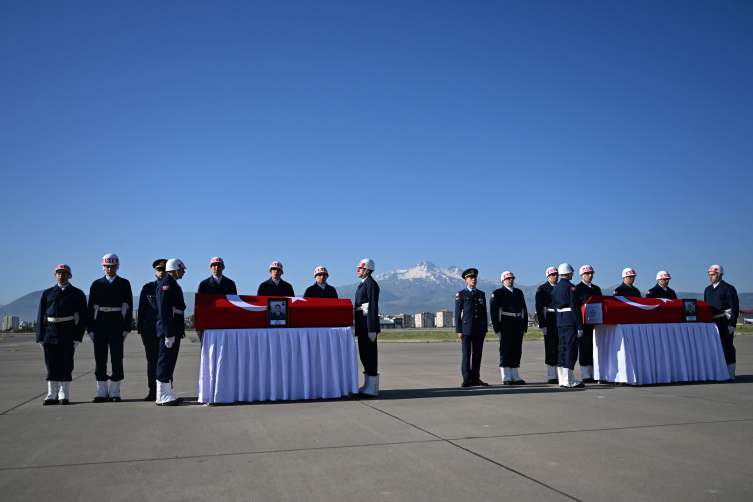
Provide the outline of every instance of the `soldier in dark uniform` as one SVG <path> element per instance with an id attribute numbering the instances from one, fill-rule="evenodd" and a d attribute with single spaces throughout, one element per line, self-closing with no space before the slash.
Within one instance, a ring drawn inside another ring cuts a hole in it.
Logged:
<path id="1" fill-rule="evenodd" d="M 149 392 L 143 401 L 156 401 L 156 370 L 159 351 L 160 340 L 157 336 L 156 326 L 158 313 L 156 301 L 156 290 L 158 282 L 166 276 L 166 259 L 160 259 L 153 262 L 153 266 L 157 280 L 144 285 L 140 294 L 137 323 L 137 331 L 140 335 L 145 349 L 147 364 L 147 375 Z"/>
<path id="2" fill-rule="evenodd" d="M 210 262 L 210 268 L 212 272 L 212 276 L 200 282 L 197 293 L 202 294 L 212 294 L 237 295 L 237 291 L 236 284 L 230 279 L 223 275 L 225 267 L 223 259 L 219 257 L 213 257 Z"/>
<path id="3" fill-rule="evenodd" d="M 482 386 L 488 386 L 488 383 L 481 381 L 480 374 L 483 346 L 488 328 L 487 319 L 487 306 L 484 292 L 476 289 L 478 270 L 473 267 L 462 272 L 462 276 L 468 287 L 456 293 L 455 302 L 455 313 L 456 331 L 461 341 L 462 352 L 461 371 L 463 379 L 461 387 Z"/>
<path id="4" fill-rule="evenodd" d="M 592 383 L 595 381 L 593 377 L 593 346 L 594 326 L 583 324 L 583 335 L 578 338 L 579 358 L 581 369 L 581 375 L 583 383 Z M 592 283 L 593 276 L 595 271 L 590 265 L 585 265 L 580 268 L 579 274 L 583 280 L 576 287 L 576 292 L 582 305 L 593 296 L 601 296 L 602 294 L 600 287 Z"/>
<path id="5" fill-rule="evenodd" d="M 622 271 L 623 282 L 613 291 L 613 296 L 634 297 L 638 298 L 642 296 L 639 290 L 633 285 L 636 275 L 635 271 L 631 268 L 627 268 Z"/>
<path id="6" fill-rule="evenodd" d="M 678 299 L 675 291 L 668 287 L 669 282 L 671 278 L 668 272 L 664 271 L 659 271 L 657 274 L 657 285 L 647 291 L 646 298 Z"/>
<path id="7" fill-rule="evenodd" d="M 519 377 L 518 372 L 522 355 L 522 345 L 523 337 L 527 330 L 528 313 L 523 293 L 520 289 L 513 287 L 515 277 L 512 272 L 506 271 L 502 274 L 503 287 L 493 292 L 491 298 L 490 311 L 493 328 L 500 341 L 500 365 L 503 383 L 505 385 L 519 385 L 527 383 Z"/>
<path id="8" fill-rule="evenodd" d="M 355 332 L 358 342 L 360 359 L 364 369 L 364 385 L 359 388 L 359 394 L 374 397 L 378 396 L 380 377 L 378 370 L 378 358 L 377 335 L 380 331 L 378 301 L 379 303 L 379 286 L 372 276 L 375 266 L 373 260 L 365 259 L 358 264 L 357 273 L 361 281 L 355 294 L 354 309 Z"/>
<path id="9" fill-rule="evenodd" d="M 109 401 L 120 402 L 120 382 L 124 379 L 123 360 L 123 348 L 125 340 L 131 329 L 133 310 L 133 297 L 129 281 L 116 275 L 119 265 L 119 258 L 113 254 L 107 254 L 101 261 L 107 276 L 92 282 L 88 303 L 88 333 L 94 345 L 95 365 L 95 375 L 98 385 L 98 391 L 92 401 L 97 403 Z M 107 374 L 108 347 L 112 369 L 112 375 Z M 108 380 L 112 381 L 108 391 Z"/>
<path id="10" fill-rule="evenodd" d="M 559 275 L 556 267 L 549 267 L 546 271 L 547 281 L 538 287 L 535 297 L 535 306 L 540 329 L 544 335 L 545 351 L 545 363 L 547 367 L 548 379 L 548 383 L 553 384 L 558 384 L 557 371 L 559 337 L 558 337 L 556 312 L 552 305 L 552 299 L 551 292 L 558 281 Z"/>
<path id="11" fill-rule="evenodd" d="M 576 287 L 571 282 L 574 271 L 571 265 L 564 263 L 557 268 L 561 278 L 554 288 L 552 293 L 554 307 L 557 311 L 557 323 L 560 342 L 559 349 L 558 372 L 560 386 L 569 388 L 584 387 L 583 383 L 574 378 L 574 368 L 578 352 L 577 339 L 583 335 L 582 306 Z"/>
<path id="12" fill-rule="evenodd" d="M 724 268 L 719 265 L 712 265 L 708 272 L 711 284 L 704 290 L 704 301 L 712 307 L 712 318 L 718 329 L 731 381 L 735 380 L 736 360 L 736 351 L 733 344 L 736 325 L 739 314 L 739 299 L 735 288 L 723 280 Z"/>
<path id="13" fill-rule="evenodd" d="M 54 272 L 57 281 L 57 285 L 44 291 L 41 295 L 37 319 L 36 340 L 44 351 L 45 362 L 47 369 L 48 394 L 42 405 L 64 404 L 69 404 L 69 392 L 74 366 L 74 355 L 75 349 L 83 338 L 87 322 L 87 309 L 86 298 L 83 292 L 69 283 L 72 274 L 69 265 L 62 264 L 57 266 Z"/>
<path id="14" fill-rule="evenodd" d="M 180 404 L 183 400 L 174 394 L 172 387 L 173 375 L 179 352 L 181 339 L 185 337 L 184 312 L 186 307 L 182 290 L 177 281 L 183 277 L 186 267 L 180 259 L 169 259 L 166 265 L 167 275 L 158 282 L 156 290 L 157 294 L 156 300 L 158 312 L 156 327 L 159 340 L 159 351 L 156 374 L 157 384 L 157 390 L 156 405 L 175 406 Z"/>
<path id="15" fill-rule="evenodd" d="M 286 319 L 285 314 L 281 312 L 281 307 L 278 303 L 278 305 L 275 305 L 275 312 L 272 314 L 271 319 L 274 320 L 283 321 Z"/>
<path id="16" fill-rule="evenodd" d="M 280 278 L 283 274 L 283 266 L 281 262 L 272 262 L 269 268 L 269 273 L 271 274 L 271 278 L 260 285 L 257 292 L 257 296 L 278 296 L 293 297 L 295 296 L 293 288 L 290 284 Z"/>
<path id="17" fill-rule="evenodd" d="M 326 268 L 322 266 L 315 268 L 315 277 L 316 283 L 308 288 L 304 293 L 304 297 L 325 298 L 337 299 L 338 295 L 336 289 L 328 284 L 327 285 L 328 273 Z"/>

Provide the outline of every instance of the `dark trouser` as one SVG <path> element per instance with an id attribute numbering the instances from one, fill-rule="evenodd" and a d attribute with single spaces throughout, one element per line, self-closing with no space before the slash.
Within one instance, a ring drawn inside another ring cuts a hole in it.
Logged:
<path id="1" fill-rule="evenodd" d="M 593 345 L 594 327 L 583 325 L 583 333 L 582 337 L 578 339 L 579 355 L 579 362 L 581 367 L 586 366 L 593 366 Z"/>
<path id="2" fill-rule="evenodd" d="M 464 381 L 477 382 L 480 378 L 480 367 L 485 336 L 463 336 L 461 341 L 462 353 L 461 372 Z"/>
<path id="3" fill-rule="evenodd" d="M 575 326 L 558 326 L 559 344 L 559 349 L 558 366 L 573 370 L 578 356 L 577 327 Z"/>
<path id="4" fill-rule="evenodd" d="M 559 338 L 556 322 L 556 315 L 550 315 L 551 319 L 547 319 L 548 322 L 544 325 L 547 327 L 547 333 L 544 337 L 545 351 L 545 364 L 551 366 L 558 366 Z"/>
<path id="5" fill-rule="evenodd" d="M 147 368 L 148 386 L 151 393 L 156 393 L 156 378 L 157 366 L 160 349 L 160 338 L 154 336 L 149 337 L 142 337 L 145 349 L 147 364 Z"/>
<path id="6" fill-rule="evenodd" d="M 72 381 L 72 372 L 74 368 L 74 351 L 73 342 L 55 344 L 45 343 L 44 348 L 45 363 L 47 367 L 47 381 L 53 381 L 68 382 Z"/>
<path id="7" fill-rule="evenodd" d="M 734 334 L 729 334 L 728 328 L 729 326 L 729 322 L 726 317 L 714 320 L 719 331 L 722 346 L 725 358 L 727 364 L 731 364 L 736 363 L 736 351 L 733 344 Z"/>
<path id="8" fill-rule="evenodd" d="M 522 355 L 522 344 L 524 333 L 523 321 L 516 317 L 512 322 L 508 322 L 502 326 L 499 352 L 500 354 L 500 367 L 519 368 Z"/>
<path id="9" fill-rule="evenodd" d="M 118 381 L 123 380 L 124 376 L 123 363 L 123 332 L 109 332 L 95 331 L 93 340 L 95 361 L 95 376 L 97 381 L 108 381 L 106 380 Z M 108 348 L 109 348 L 112 370 L 112 375 L 108 376 L 107 372 Z"/>
<path id="10" fill-rule="evenodd" d="M 174 370 L 177 362 L 180 345 L 180 338 L 176 337 L 174 343 L 171 348 L 167 348 L 165 344 L 165 337 L 159 339 L 159 351 L 156 372 L 156 380 L 163 383 L 172 383 Z"/>
<path id="11" fill-rule="evenodd" d="M 374 377 L 378 375 L 378 354 L 377 341 L 372 342 L 369 338 L 367 333 L 357 335 L 360 359 L 366 375 Z"/>

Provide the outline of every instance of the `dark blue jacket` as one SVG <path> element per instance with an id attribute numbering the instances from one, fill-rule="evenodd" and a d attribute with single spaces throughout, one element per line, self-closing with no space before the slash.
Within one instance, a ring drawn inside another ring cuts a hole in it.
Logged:
<path id="1" fill-rule="evenodd" d="M 328 284 L 325 284 L 325 288 L 323 289 L 316 283 L 308 288 L 304 293 L 304 297 L 321 298 L 326 298 L 337 299 L 338 295 L 336 289 Z"/>
<path id="2" fill-rule="evenodd" d="M 646 298 L 655 298 L 674 299 L 678 299 L 675 291 L 668 287 L 666 291 L 658 284 L 646 292 Z"/>
<path id="3" fill-rule="evenodd" d="M 257 293 L 258 296 L 275 296 L 294 297 L 295 295 L 292 286 L 281 278 L 277 286 L 271 278 L 259 285 Z"/>
<path id="4" fill-rule="evenodd" d="M 557 327 L 575 327 L 579 330 L 583 330 L 582 314 L 580 298 L 577 293 L 577 289 L 568 279 L 560 278 L 559 282 L 553 289 L 552 294 L 555 308 L 559 310 L 569 308 L 571 311 L 563 312 L 557 312 Z"/>
<path id="5" fill-rule="evenodd" d="M 87 329 L 88 333 L 107 332 L 130 332 L 133 313 L 133 296 L 129 281 L 117 275 L 111 284 L 105 276 L 92 283 L 88 301 L 88 318 Z M 118 310 L 108 312 L 98 311 L 95 318 L 94 306 L 116 308 Z M 125 302 L 128 306 L 125 317 L 121 314 L 121 306 Z"/>
<path id="6" fill-rule="evenodd" d="M 581 305 L 585 304 L 592 296 L 601 296 L 602 294 L 601 288 L 591 282 L 591 287 L 587 286 L 585 283 L 581 282 L 576 286 L 576 292 L 579 297 Z"/>
<path id="7" fill-rule="evenodd" d="M 85 295 L 80 289 L 76 288 L 69 283 L 63 290 L 57 285 L 42 292 L 38 312 L 36 334 L 36 343 L 42 342 L 52 344 L 72 344 L 74 340 L 81 342 L 87 325 L 87 318 L 88 312 Z M 45 322 L 45 317 L 63 318 L 73 316 L 77 312 L 79 316 L 78 323 L 73 320 L 60 322 Z"/>
<path id="8" fill-rule="evenodd" d="M 463 336 L 485 336 L 488 330 L 488 325 L 487 304 L 484 292 L 476 289 L 475 297 L 467 287 L 457 293 L 455 299 L 455 311 L 456 333 L 462 333 Z"/>
<path id="9" fill-rule="evenodd" d="M 156 326 L 158 338 L 169 338 L 174 336 L 178 338 L 185 338 L 184 314 L 172 313 L 174 308 L 185 312 L 186 306 L 181 288 L 178 284 L 176 279 L 168 274 L 162 280 L 157 283 L 156 292 L 156 299 L 158 314 Z"/>
<path id="10" fill-rule="evenodd" d="M 140 294 L 137 323 L 137 332 L 145 337 L 157 337 L 157 330 L 156 326 L 158 314 L 156 299 L 156 291 L 158 280 L 144 285 Z"/>
<path id="11" fill-rule="evenodd" d="M 218 286 L 213 277 L 201 281 L 196 292 L 202 294 L 224 294 L 237 295 L 236 283 L 223 275 L 219 285 Z"/>
<path id="12" fill-rule="evenodd" d="M 527 331 L 528 313 L 523 293 L 520 289 L 513 287 L 512 293 L 505 287 L 493 291 L 489 309 L 493 327 L 495 333 L 501 333 L 512 331 L 519 334 L 519 330 Z M 522 315 L 516 317 L 503 315 L 501 312 L 517 313 Z"/>
<path id="13" fill-rule="evenodd" d="M 546 312 L 546 309 L 551 309 L 553 301 L 552 295 L 551 293 L 554 287 L 548 280 L 538 287 L 535 297 L 535 306 L 538 322 L 540 327 L 549 327 L 549 322 L 556 326 L 556 317 L 553 312 Z M 547 319 L 547 313 L 549 316 Z"/>
<path id="14" fill-rule="evenodd" d="M 634 286 L 628 286 L 624 282 L 618 286 L 613 293 L 613 296 L 634 297 L 638 298 L 642 296 L 639 290 Z"/>
<path id="15" fill-rule="evenodd" d="M 281 312 L 279 313 L 275 312 L 271 314 L 271 319 L 274 320 L 285 320 L 286 318 L 285 314 Z"/>
<path id="16" fill-rule="evenodd" d="M 704 290 L 704 301 L 712 307 L 712 315 L 718 315 L 730 309 L 730 315 L 728 319 L 728 326 L 736 326 L 739 313 L 739 302 L 738 295 L 734 287 L 722 280 L 716 288 L 710 285 Z M 713 321 L 719 321 L 721 318 L 717 318 Z"/>
<path id="17" fill-rule="evenodd" d="M 356 334 L 376 333 L 380 332 L 379 312 L 378 307 L 380 289 L 376 281 L 369 275 L 365 280 L 360 283 L 355 294 L 354 308 L 361 307 L 364 303 L 368 303 L 368 312 L 366 316 L 363 315 L 363 311 L 355 311 L 354 315 L 355 319 Z"/>

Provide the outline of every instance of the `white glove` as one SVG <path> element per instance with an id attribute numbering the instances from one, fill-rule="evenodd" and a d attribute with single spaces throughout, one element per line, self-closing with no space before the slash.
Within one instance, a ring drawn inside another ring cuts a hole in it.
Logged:
<path id="1" fill-rule="evenodd" d="M 547 329 L 548 328 L 544 327 L 542 328 L 541 329 L 542 332 L 545 336 L 547 333 Z"/>
<path id="2" fill-rule="evenodd" d="M 38 342 L 39 346 L 42 348 L 44 348 L 44 342 Z"/>
<path id="3" fill-rule="evenodd" d="M 88 335 L 91 341 L 93 342 L 94 338 L 94 334 L 95 333 L 92 332 L 88 333 Z"/>
<path id="4" fill-rule="evenodd" d="M 578 330 L 577 333 L 577 337 L 580 338 L 581 338 L 583 334 L 583 330 Z"/>
<path id="5" fill-rule="evenodd" d="M 78 346 L 80 342 L 78 341 L 74 341 L 73 344 L 74 349 Z"/>
<path id="6" fill-rule="evenodd" d="M 736 328 L 732 326 L 728 326 L 728 330 L 729 334 L 734 334 L 735 329 Z"/>
<path id="7" fill-rule="evenodd" d="M 123 341 L 125 341 L 129 333 L 129 332 L 124 331 L 123 334 Z"/>
<path id="8" fill-rule="evenodd" d="M 375 332 L 370 332 L 369 331 L 368 336 L 371 342 L 375 342 L 376 340 L 377 333 Z"/>
<path id="9" fill-rule="evenodd" d="M 165 345 L 168 349 L 172 347 L 174 343 L 175 339 L 174 335 L 173 337 L 165 338 Z"/>

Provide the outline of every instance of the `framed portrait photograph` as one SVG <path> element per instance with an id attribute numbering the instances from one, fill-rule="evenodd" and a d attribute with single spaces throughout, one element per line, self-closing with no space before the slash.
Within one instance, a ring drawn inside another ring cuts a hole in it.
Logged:
<path id="1" fill-rule="evenodd" d="M 267 324 L 267 328 L 285 328 L 289 326 L 289 319 L 288 298 L 267 298 L 267 311 L 268 315 Z"/>
<path id="2" fill-rule="evenodd" d="M 698 322 L 697 300 L 693 299 L 682 299 L 683 311 L 683 318 L 685 322 Z"/>

